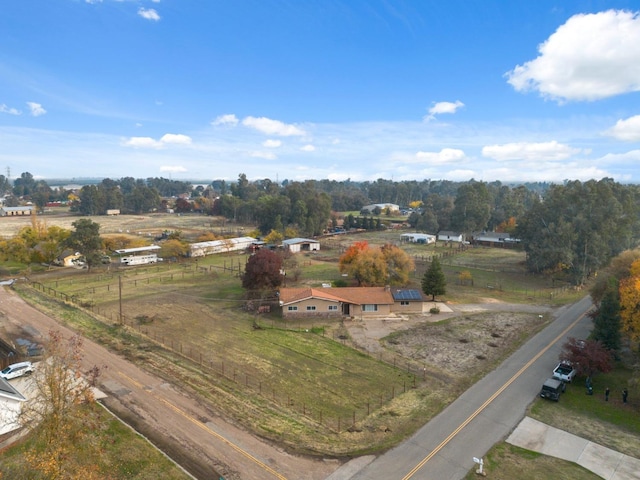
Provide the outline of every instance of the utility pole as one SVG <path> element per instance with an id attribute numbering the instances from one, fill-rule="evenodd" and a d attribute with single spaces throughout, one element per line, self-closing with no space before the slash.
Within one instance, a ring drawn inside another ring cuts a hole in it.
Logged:
<path id="1" fill-rule="evenodd" d="M 124 322 L 123 312 L 122 305 L 122 277 L 120 274 L 118 278 L 119 280 L 119 317 L 121 326 Z"/>

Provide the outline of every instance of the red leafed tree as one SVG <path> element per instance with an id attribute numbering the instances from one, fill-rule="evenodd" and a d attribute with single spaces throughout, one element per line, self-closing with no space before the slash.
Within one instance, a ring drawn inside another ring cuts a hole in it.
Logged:
<path id="1" fill-rule="evenodd" d="M 281 285 L 283 279 L 282 270 L 282 257 L 276 253 L 266 249 L 262 249 L 250 257 L 245 267 L 245 271 L 242 277 L 242 287 L 249 290 L 255 290 L 272 289 Z"/>
<path id="2" fill-rule="evenodd" d="M 611 352 L 605 348 L 603 344 L 599 341 L 589 340 L 580 340 L 570 337 L 567 342 L 563 344 L 563 349 L 560 355 L 560 361 L 566 361 L 571 363 L 576 369 L 579 375 L 590 377 L 598 373 L 606 373 L 612 370 L 613 366 L 613 356 Z"/>

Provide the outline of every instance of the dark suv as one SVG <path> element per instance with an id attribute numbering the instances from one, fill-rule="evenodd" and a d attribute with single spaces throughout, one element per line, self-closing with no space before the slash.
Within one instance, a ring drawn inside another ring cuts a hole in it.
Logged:
<path id="1" fill-rule="evenodd" d="M 540 392 L 540 397 L 545 398 L 556 401 L 558 401 L 561 393 L 565 391 L 566 387 L 565 383 L 562 381 L 554 378 L 550 378 L 545 381 Z"/>

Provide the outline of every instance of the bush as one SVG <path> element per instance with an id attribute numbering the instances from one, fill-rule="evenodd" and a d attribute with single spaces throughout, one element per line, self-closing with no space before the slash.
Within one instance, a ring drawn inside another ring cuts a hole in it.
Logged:
<path id="1" fill-rule="evenodd" d="M 440 309 L 437 307 L 433 307 L 430 309 L 430 313 L 432 314 L 436 314 L 440 313 Z"/>

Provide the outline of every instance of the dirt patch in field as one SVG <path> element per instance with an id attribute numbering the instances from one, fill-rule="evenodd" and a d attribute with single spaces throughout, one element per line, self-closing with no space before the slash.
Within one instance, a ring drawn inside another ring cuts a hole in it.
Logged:
<path id="1" fill-rule="evenodd" d="M 468 377 L 487 369 L 487 366 L 503 358 L 525 339 L 548 323 L 549 315 L 533 312 L 501 311 L 480 310 L 475 313 L 458 314 L 449 309 L 437 315 L 428 314 L 409 316 L 389 317 L 358 322 L 344 322 L 354 344 L 374 355 L 385 350 L 393 351 L 399 356 L 438 370 L 456 379 L 462 371 Z M 448 307 L 441 305 L 441 312 Z"/>

